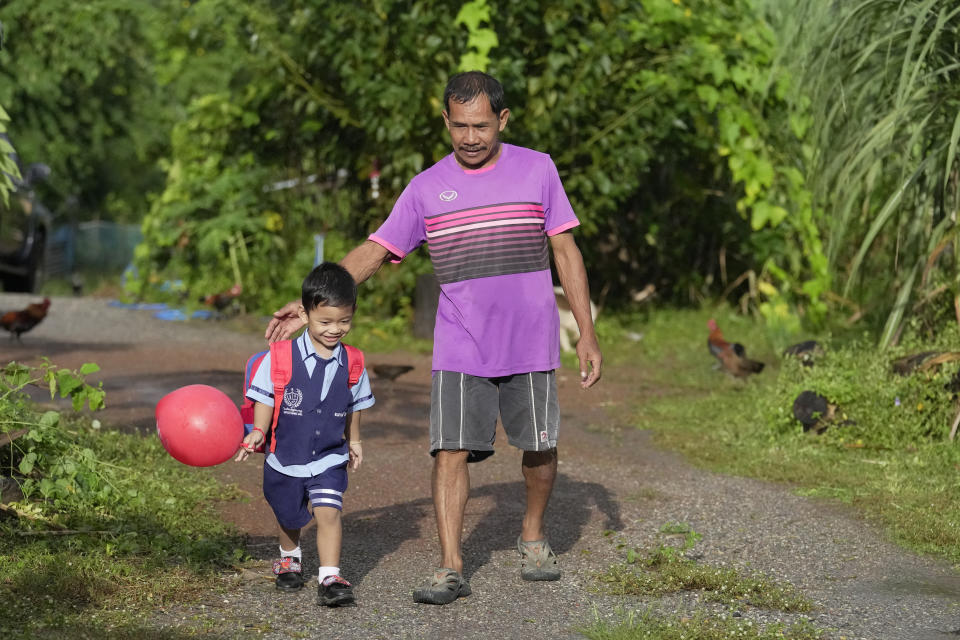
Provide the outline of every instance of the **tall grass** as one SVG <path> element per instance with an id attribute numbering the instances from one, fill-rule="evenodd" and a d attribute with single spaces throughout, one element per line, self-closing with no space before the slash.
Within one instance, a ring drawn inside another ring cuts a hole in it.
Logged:
<path id="1" fill-rule="evenodd" d="M 960 5 L 954 0 L 856 0 L 852 1 L 760 0 L 780 37 L 780 67 L 795 75 L 797 91 L 793 97 L 799 110 L 808 113 L 810 152 L 805 161 L 817 205 L 822 208 L 830 270 L 835 282 L 844 282 L 843 296 L 861 304 L 868 303 L 883 323 L 881 346 L 895 343 L 906 316 L 920 304 L 953 305 L 960 323 L 960 266 L 956 254 L 956 221 L 960 196 L 958 145 L 960 141 Z"/>

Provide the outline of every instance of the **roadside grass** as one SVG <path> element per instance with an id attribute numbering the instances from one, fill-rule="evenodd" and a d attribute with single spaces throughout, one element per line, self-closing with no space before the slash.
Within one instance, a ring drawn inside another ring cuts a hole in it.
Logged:
<path id="1" fill-rule="evenodd" d="M 0 519 L 0 600 L 0 637 L 13 639 L 75 637 L 104 638 L 180 638 L 179 632 L 156 631 L 146 620 L 156 610 L 220 588 L 219 572 L 243 559 L 239 537 L 216 513 L 213 501 L 229 497 L 208 470 L 189 468 L 171 459 L 155 437 L 101 430 L 96 420 L 47 412 L 39 416 L 28 402 L 9 390 L 16 387 L 9 366 L 1 377 L 5 393 L 0 393 L 0 434 L 28 431 L 0 449 L 0 473 L 4 478 L 4 504 Z"/>
<path id="2" fill-rule="evenodd" d="M 38 510 L 31 500 L 20 501 L 22 517 L 0 522 L 0 600 L 8 604 L 0 610 L 0 637 L 9 638 L 59 637 L 78 628 L 91 638 L 179 637 L 148 630 L 138 622 L 164 606 L 195 598 L 222 585 L 217 572 L 242 560 L 240 539 L 212 509 L 213 500 L 224 498 L 223 488 L 204 470 L 187 468 L 173 460 L 154 438 L 114 432 L 90 434 L 82 424 L 69 424 L 64 433 L 76 438 L 78 446 L 97 451 L 99 461 L 117 467 L 109 480 L 124 498 L 111 505 L 97 500 L 57 501 Z"/>
<path id="3" fill-rule="evenodd" d="M 75 295 L 75 286 L 79 288 L 81 295 L 105 298 L 120 298 L 123 294 L 122 274 L 113 272 L 98 270 L 85 270 L 73 276 L 61 276 L 49 278 L 41 285 L 40 294 L 48 296 L 68 296 Z"/>
<path id="4" fill-rule="evenodd" d="M 958 407 L 953 392 L 945 387 L 955 380 L 960 362 L 951 362 L 903 377 L 892 372 L 891 364 L 896 358 L 923 351 L 950 351 L 960 340 L 955 324 L 934 337 L 918 338 L 907 331 L 900 346 L 880 353 L 864 335 L 793 336 L 793 341 L 817 338 L 827 349 L 809 368 L 782 353 L 791 336 L 770 336 L 750 319 L 723 309 L 691 311 L 661 310 L 644 319 L 620 316 L 601 323 L 598 330 L 604 343 L 617 345 L 608 351 L 608 362 L 638 367 L 643 373 L 639 401 L 633 409 L 633 424 L 653 432 L 659 445 L 681 452 L 693 463 L 716 471 L 792 484 L 798 494 L 840 500 L 886 529 L 893 540 L 908 548 L 942 557 L 960 566 L 960 439 L 951 443 L 947 436 Z M 715 316 L 728 341 L 744 343 L 749 356 L 767 363 L 765 371 L 741 382 L 715 369 L 706 345 L 706 320 Z M 808 388 L 838 405 L 837 417 L 821 436 L 804 431 L 791 412 L 795 397 Z M 643 339 L 635 342 L 621 338 L 626 331 L 643 332 Z"/>
<path id="5" fill-rule="evenodd" d="M 685 523 L 666 523 L 660 530 L 662 534 L 684 535 L 680 546 L 660 543 L 657 547 L 648 550 L 628 549 L 625 563 L 613 566 L 598 577 L 604 591 L 617 595 L 657 596 L 682 591 L 699 591 L 707 601 L 717 602 L 734 607 L 746 605 L 758 608 L 788 612 L 808 612 L 814 605 L 791 585 L 778 583 L 757 574 L 743 577 L 736 569 L 701 565 L 686 555 L 702 537 Z"/>
<path id="6" fill-rule="evenodd" d="M 578 631 L 590 640 L 728 640 L 732 639 L 757 640 L 815 640 L 822 637 L 822 632 L 806 622 L 800 622 L 789 625 L 773 624 L 761 627 L 750 620 L 727 615 L 719 616 L 709 616 L 701 614 L 689 618 L 681 617 L 662 617 L 650 611 L 632 612 L 621 614 L 622 621 L 615 624 L 600 620 L 590 627 Z"/>

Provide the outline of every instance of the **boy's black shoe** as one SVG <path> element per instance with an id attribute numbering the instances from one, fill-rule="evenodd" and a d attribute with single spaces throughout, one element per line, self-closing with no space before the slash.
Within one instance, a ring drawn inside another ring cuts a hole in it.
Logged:
<path id="1" fill-rule="evenodd" d="M 278 590 L 287 591 L 296 591 L 302 588 L 304 583 L 302 573 L 301 563 L 292 557 L 284 557 L 279 560 L 274 561 L 273 571 L 276 576 L 275 585 Z"/>
<path id="2" fill-rule="evenodd" d="M 330 607 L 335 607 L 353 604 L 355 600 L 351 584 L 338 575 L 325 577 L 320 583 L 318 589 L 318 598 L 319 604 Z"/>

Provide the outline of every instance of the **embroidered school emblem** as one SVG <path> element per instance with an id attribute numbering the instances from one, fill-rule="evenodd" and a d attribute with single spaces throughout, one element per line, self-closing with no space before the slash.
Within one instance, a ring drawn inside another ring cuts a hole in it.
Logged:
<path id="1" fill-rule="evenodd" d="M 287 388 L 284 392 L 284 403 L 289 407 L 295 409 L 302 403 L 303 397 L 302 391 L 297 388 Z"/>
<path id="2" fill-rule="evenodd" d="M 440 199 L 445 202 L 449 202 L 454 200 L 458 197 L 458 193 L 454 190 L 448 190 L 440 193 L 439 196 Z"/>
<path id="3" fill-rule="evenodd" d="M 283 398 L 283 402 L 281 410 L 284 415 L 295 416 L 302 416 L 302 410 L 298 408 L 303 400 L 303 393 L 299 388 L 289 387 L 284 391 Z"/>

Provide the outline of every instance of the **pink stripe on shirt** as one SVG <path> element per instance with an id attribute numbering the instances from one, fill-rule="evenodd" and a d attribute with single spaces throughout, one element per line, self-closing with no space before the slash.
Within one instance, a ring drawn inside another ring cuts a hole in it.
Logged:
<path id="1" fill-rule="evenodd" d="M 568 230 L 577 226 L 580 224 L 578 220 L 573 220 L 552 229 L 546 231 L 547 236 L 553 236 Z"/>
<path id="2" fill-rule="evenodd" d="M 543 214 L 535 215 L 530 215 L 531 212 L 525 211 L 515 211 L 513 212 L 464 217 L 456 220 L 451 220 L 441 224 L 427 225 L 428 232 L 437 231 L 441 229 L 491 220 L 522 218 L 528 219 L 532 222 L 541 222 L 543 219 Z"/>
<path id="3" fill-rule="evenodd" d="M 401 250 L 391 243 L 379 237 L 375 234 L 371 234 L 368 239 L 386 248 L 388 251 L 397 256 L 398 260 L 391 260 L 391 262 L 400 262 L 407 253 Z"/>
<path id="4" fill-rule="evenodd" d="M 541 205 L 533 203 L 509 203 L 507 204 L 462 210 L 457 211 L 442 215 L 426 218 L 425 222 L 428 228 L 432 225 L 445 222 L 457 218 L 492 213 L 511 212 L 522 212 L 539 213 L 542 217 L 544 210 Z"/>

